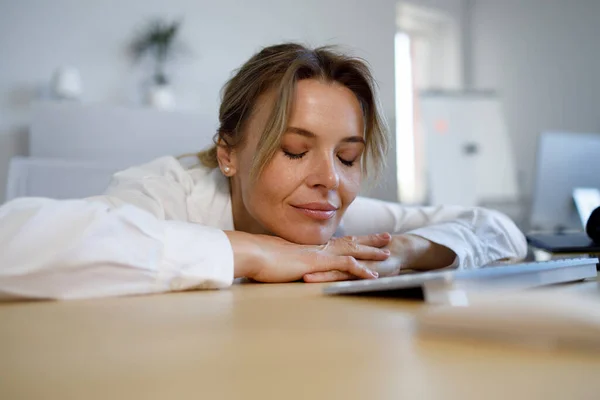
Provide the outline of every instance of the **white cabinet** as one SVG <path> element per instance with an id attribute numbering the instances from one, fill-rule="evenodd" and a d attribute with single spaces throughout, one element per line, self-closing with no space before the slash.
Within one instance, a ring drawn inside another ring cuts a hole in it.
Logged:
<path id="1" fill-rule="evenodd" d="M 164 155 L 177 155 L 196 152 L 211 144 L 213 136 L 217 128 L 217 116 L 208 116 L 197 113 L 140 108 L 119 107 L 97 104 L 82 104 L 74 102 L 39 102 L 33 107 L 29 154 L 33 157 L 83 160 L 128 162 L 134 164 L 151 160 Z"/>

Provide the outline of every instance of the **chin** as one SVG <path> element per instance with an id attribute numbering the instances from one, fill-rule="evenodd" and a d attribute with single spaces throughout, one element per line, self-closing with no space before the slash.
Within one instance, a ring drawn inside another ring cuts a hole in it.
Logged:
<path id="1" fill-rule="evenodd" d="M 296 229 L 288 229 L 278 232 L 273 232 L 278 236 L 288 241 L 299 244 L 308 245 L 321 245 L 327 243 L 333 236 L 335 229 L 328 227 L 310 228 L 308 229 L 299 227 Z"/>

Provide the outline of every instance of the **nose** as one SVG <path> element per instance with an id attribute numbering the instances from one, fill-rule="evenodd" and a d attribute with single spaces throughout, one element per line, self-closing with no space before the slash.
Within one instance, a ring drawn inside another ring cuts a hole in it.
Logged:
<path id="1" fill-rule="evenodd" d="M 310 172 L 307 178 L 307 184 L 311 187 L 322 187 L 331 190 L 335 189 L 339 186 L 340 178 L 338 168 L 335 162 L 335 156 L 328 154 L 320 156 L 318 160 L 316 160 L 312 163 Z"/>

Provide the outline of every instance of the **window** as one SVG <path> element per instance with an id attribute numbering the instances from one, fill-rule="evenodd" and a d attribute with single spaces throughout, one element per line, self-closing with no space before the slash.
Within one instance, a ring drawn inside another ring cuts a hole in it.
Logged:
<path id="1" fill-rule="evenodd" d="M 416 166 L 415 159 L 416 152 L 415 148 L 414 109 L 413 103 L 414 99 L 411 42 L 409 35 L 403 32 L 397 32 L 395 38 L 395 103 L 396 125 L 396 158 L 398 173 L 398 196 L 403 202 L 412 203 L 416 201 L 415 182 L 415 170 Z"/>
<path id="2" fill-rule="evenodd" d="M 426 201 L 427 188 L 426 167 L 424 157 L 423 140 L 420 130 L 418 92 L 426 90 L 449 90 L 462 88 L 462 80 L 461 41 L 459 25 L 455 18 L 439 10 L 399 2 L 397 9 L 397 32 L 395 38 L 395 51 L 396 151 L 398 190 L 398 197 L 404 203 L 422 203 Z"/>

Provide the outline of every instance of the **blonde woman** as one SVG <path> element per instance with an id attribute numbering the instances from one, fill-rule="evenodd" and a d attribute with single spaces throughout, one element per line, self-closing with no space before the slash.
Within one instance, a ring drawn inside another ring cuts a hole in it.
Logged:
<path id="1" fill-rule="evenodd" d="M 318 282 L 360 278 L 372 279 L 396 273 L 401 269 L 422 270 L 448 267 L 475 268 L 500 259 L 520 259 L 527 252 L 523 235 L 509 219 L 499 213 L 479 208 L 441 207 L 412 207 L 357 196 L 363 180 L 374 180 L 381 171 L 387 146 L 387 134 L 371 74 L 365 62 L 325 48 L 312 49 L 292 43 L 267 47 L 248 60 L 224 87 L 215 146 L 196 155 L 201 165 L 186 169 L 176 158 L 166 157 L 116 174 L 105 195 L 87 199 L 62 201 L 37 198 L 16 199 L 0 208 L 0 292 L 5 296 L 66 299 L 228 287 L 235 277 L 246 277 L 263 282 Z M 334 238 L 335 233 L 343 232 L 343 237 Z"/>

